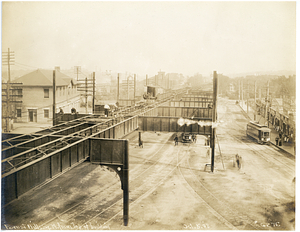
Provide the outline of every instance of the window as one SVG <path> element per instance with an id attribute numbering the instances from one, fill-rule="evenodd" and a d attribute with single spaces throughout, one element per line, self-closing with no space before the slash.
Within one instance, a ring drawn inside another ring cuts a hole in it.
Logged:
<path id="1" fill-rule="evenodd" d="M 17 109 L 17 117 L 22 117 L 21 110 L 22 109 Z"/>
<path id="2" fill-rule="evenodd" d="M 22 95 L 22 89 L 17 89 L 17 95 Z"/>
<path id="3" fill-rule="evenodd" d="M 44 118 L 49 118 L 49 109 L 44 109 Z"/>
<path id="4" fill-rule="evenodd" d="M 49 98 L 49 89 L 44 89 L 44 98 Z"/>

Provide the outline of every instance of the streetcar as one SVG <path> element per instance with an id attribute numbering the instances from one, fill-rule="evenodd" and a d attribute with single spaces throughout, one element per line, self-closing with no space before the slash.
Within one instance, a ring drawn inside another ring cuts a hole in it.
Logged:
<path id="1" fill-rule="evenodd" d="M 257 122 L 250 121 L 247 125 L 246 134 L 251 137 L 255 139 L 256 139 L 259 144 L 270 144 L 270 139 L 271 131 L 267 126 L 263 125 L 262 125 Z"/>

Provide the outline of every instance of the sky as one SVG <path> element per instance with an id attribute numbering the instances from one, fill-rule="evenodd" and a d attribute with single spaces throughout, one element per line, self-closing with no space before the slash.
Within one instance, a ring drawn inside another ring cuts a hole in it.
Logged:
<path id="1" fill-rule="evenodd" d="M 214 71 L 225 74 L 287 70 L 296 71 L 296 2 L 280 1 L 252 2 L 237 1 L 233 2 L 171 1 L 155 1 L 145 2 L 141 1 L 127 2 L 96 1 L 90 2 L 79 1 L 75 2 L 68 1 L 64 2 L 28 2 L 2 2 L 2 52 L 8 49 L 15 52 L 15 64 L 13 68 L 39 68 L 52 69 L 56 66 L 67 69 L 77 66 L 93 71 L 100 71 L 111 70 L 115 72 L 129 72 L 141 75 L 155 75 L 160 70 L 169 73 L 180 73 L 191 76 L 197 73 L 209 75 Z"/>

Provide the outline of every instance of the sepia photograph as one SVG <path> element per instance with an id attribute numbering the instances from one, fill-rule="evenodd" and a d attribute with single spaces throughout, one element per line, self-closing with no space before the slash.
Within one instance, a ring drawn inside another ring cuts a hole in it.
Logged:
<path id="1" fill-rule="evenodd" d="M 215 230 L 259 230 L 297 231 L 296 220 L 296 43 L 297 1 L 1 1 L 2 27 L 2 85 L 1 230 Z"/>

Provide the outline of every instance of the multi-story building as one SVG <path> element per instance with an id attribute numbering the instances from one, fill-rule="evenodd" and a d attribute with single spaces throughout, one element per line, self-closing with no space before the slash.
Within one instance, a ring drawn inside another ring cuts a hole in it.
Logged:
<path id="1" fill-rule="evenodd" d="M 39 69 L 22 76 L 13 82 L 22 83 L 22 85 L 14 85 L 15 88 L 18 88 L 22 96 L 22 103 L 17 106 L 14 113 L 15 115 L 15 122 L 30 122 L 47 123 L 51 121 L 53 116 L 53 70 L 45 70 Z M 56 112 L 58 112 L 60 107 L 65 113 L 70 113 L 72 108 L 79 109 L 80 105 L 80 94 L 77 90 L 77 84 L 75 80 L 57 70 L 55 75 L 56 91 Z"/>

